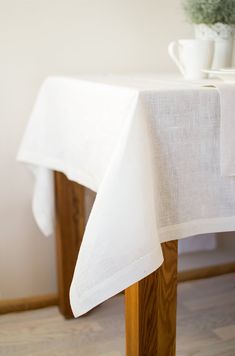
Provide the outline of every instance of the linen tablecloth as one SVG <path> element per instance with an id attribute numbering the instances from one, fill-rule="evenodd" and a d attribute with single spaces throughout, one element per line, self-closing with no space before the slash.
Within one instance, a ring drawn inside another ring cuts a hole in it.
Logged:
<path id="1" fill-rule="evenodd" d="M 167 241 L 204 233 L 235 230 L 235 177 L 225 177 L 220 175 L 220 104 L 218 91 L 212 88 L 204 88 L 183 81 L 113 77 L 94 79 L 53 77 L 46 80 L 41 88 L 19 150 L 18 159 L 28 164 L 35 174 L 35 186 L 33 202 L 33 211 L 39 226 L 45 234 L 53 233 L 53 170 L 65 173 L 68 178 L 97 192 L 97 196 L 88 221 L 76 266 L 70 291 L 70 300 L 74 315 L 79 316 L 103 301 L 146 276 L 158 268 L 163 261 L 161 243 Z"/>
<path id="2" fill-rule="evenodd" d="M 213 84 L 217 87 L 220 97 L 220 110 L 221 114 L 220 133 L 220 156 L 221 170 L 221 174 L 225 176 L 235 176 L 235 86 L 233 82 L 229 83 L 217 83 Z"/>

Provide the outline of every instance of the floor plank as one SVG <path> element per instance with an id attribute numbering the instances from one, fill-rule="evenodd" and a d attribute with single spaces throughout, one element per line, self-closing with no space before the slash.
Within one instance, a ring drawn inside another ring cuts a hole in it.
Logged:
<path id="1" fill-rule="evenodd" d="M 71 320 L 65 320 L 59 313 L 57 308 L 53 307 L 32 311 L 8 314 L 0 316 L 0 356 L 7 356 L 121 356 L 125 356 L 124 295 L 119 295 L 106 302 L 82 318 Z M 181 283 L 178 288 L 177 344 L 177 356 L 235 356 L 235 299 L 233 303 L 235 287 L 235 273 L 198 281 Z"/>

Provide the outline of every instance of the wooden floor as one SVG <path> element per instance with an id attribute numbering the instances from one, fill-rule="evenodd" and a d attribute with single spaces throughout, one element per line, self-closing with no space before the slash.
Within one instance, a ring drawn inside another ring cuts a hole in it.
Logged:
<path id="1" fill-rule="evenodd" d="M 56 307 L 52 307 L 39 310 L 5 315 L 0 317 L 0 356 L 7 356 L 84 356 L 120 356 L 125 354 L 124 337 L 124 295 L 118 295 L 94 310 L 86 316 L 75 320 L 65 320 L 60 315 Z M 178 288 L 177 346 L 177 356 L 235 356 L 235 273 L 222 276 L 190 282 L 181 283 Z"/>

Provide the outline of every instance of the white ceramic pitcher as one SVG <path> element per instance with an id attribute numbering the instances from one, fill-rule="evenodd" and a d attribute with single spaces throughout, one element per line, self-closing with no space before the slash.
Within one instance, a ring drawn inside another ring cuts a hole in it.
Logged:
<path id="1" fill-rule="evenodd" d="M 168 47 L 168 51 L 170 56 L 177 66 L 185 79 L 192 80 L 196 80 L 206 78 L 208 74 L 203 73 L 203 69 L 210 69 L 212 64 L 214 52 L 214 40 L 187 39 L 184 39 L 171 42 Z"/>

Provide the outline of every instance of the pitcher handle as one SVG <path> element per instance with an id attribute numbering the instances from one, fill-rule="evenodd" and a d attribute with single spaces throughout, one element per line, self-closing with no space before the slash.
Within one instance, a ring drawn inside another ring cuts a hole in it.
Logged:
<path id="1" fill-rule="evenodd" d="M 178 57 L 177 53 L 178 49 L 178 45 L 177 41 L 174 41 L 170 43 L 168 47 L 168 52 L 170 56 L 175 63 L 179 69 L 182 75 L 185 76 L 185 70 Z"/>

